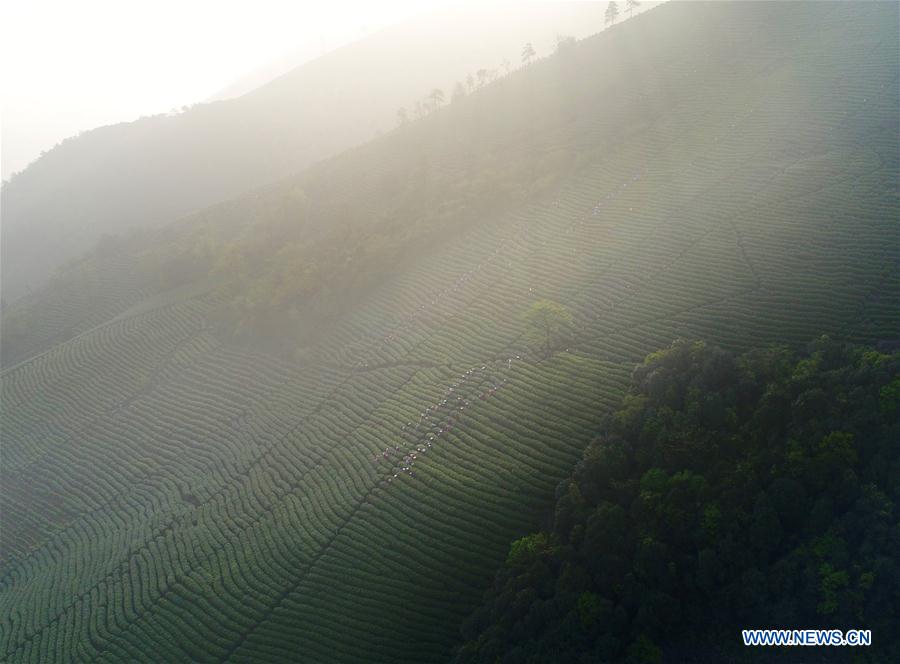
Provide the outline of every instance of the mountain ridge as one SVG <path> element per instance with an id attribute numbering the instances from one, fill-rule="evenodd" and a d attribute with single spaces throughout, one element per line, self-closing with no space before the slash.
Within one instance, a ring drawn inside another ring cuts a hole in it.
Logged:
<path id="1" fill-rule="evenodd" d="M 67 139 L 3 185 L 3 298 L 8 304 L 43 284 L 58 266 L 90 249 L 104 234 L 119 234 L 134 228 L 155 228 L 233 195 L 282 178 L 332 154 L 370 139 L 376 131 L 395 126 L 397 107 L 411 105 L 435 87 L 443 87 L 449 100 L 451 84 L 479 68 L 498 68 L 503 57 L 516 59 L 525 40 L 549 41 L 555 26 L 584 34 L 588 25 L 602 26 L 602 12 L 590 4 L 564 3 L 503 16 L 461 11 L 429 16 L 376 34 L 312 60 L 237 98 L 197 105 L 175 116 L 159 115 L 100 128 Z"/>

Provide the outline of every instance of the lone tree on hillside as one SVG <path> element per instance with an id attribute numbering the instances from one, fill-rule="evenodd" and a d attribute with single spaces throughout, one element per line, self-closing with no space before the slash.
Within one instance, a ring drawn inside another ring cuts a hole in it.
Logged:
<path id="1" fill-rule="evenodd" d="M 626 9 L 629 14 L 629 18 L 631 18 L 633 10 L 637 9 L 642 3 L 638 0 L 626 0 Z"/>
<path id="2" fill-rule="evenodd" d="M 397 112 L 398 125 L 406 124 L 408 121 L 408 115 L 405 107 L 400 107 Z"/>
<path id="3" fill-rule="evenodd" d="M 477 71 L 476 74 L 478 82 L 478 87 L 482 87 L 488 82 L 489 76 L 489 70 L 482 68 Z"/>
<path id="4" fill-rule="evenodd" d="M 607 8 L 605 12 L 605 21 L 607 24 L 614 23 L 619 14 L 618 4 L 615 0 L 611 0 L 608 4 Z"/>
<path id="5" fill-rule="evenodd" d="M 435 88 L 428 94 L 427 98 L 431 109 L 436 109 L 443 103 L 444 99 L 444 93 L 441 89 Z"/>
<path id="6" fill-rule="evenodd" d="M 531 42 L 527 42 L 524 47 L 521 56 L 523 64 L 527 66 L 536 55 L 536 53 Z"/>
<path id="7" fill-rule="evenodd" d="M 545 299 L 541 299 L 533 303 L 524 316 L 527 327 L 527 337 L 540 345 L 545 353 L 549 354 L 554 341 L 574 327 L 573 317 L 565 307 L 557 302 Z"/>
<path id="8" fill-rule="evenodd" d="M 472 92 L 475 88 L 475 80 L 472 73 L 468 73 L 466 79 L 466 85 L 468 92 Z"/>
<path id="9" fill-rule="evenodd" d="M 451 96 L 452 103 L 457 101 L 466 95 L 466 90 L 461 82 L 457 81 L 454 86 Z"/>

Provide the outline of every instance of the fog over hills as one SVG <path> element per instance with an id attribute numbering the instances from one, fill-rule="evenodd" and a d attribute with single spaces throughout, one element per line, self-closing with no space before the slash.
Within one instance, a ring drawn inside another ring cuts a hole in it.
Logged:
<path id="1" fill-rule="evenodd" d="M 481 10 L 473 7 L 431 14 L 380 32 L 307 63 L 238 98 L 198 105 L 176 116 L 160 115 L 89 131 L 61 143 L 3 186 L 2 289 L 7 304 L 44 283 L 57 267 L 91 247 L 104 234 L 120 234 L 132 228 L 157 227 L 224 198 L 283 177 L 320 159 L 395 127 L 397 109 L 404 105 L 412 116 L 416 103 L 437 86 L 449 98 L 454 84 L 481 69 L 504 72 L 504 61 L 518 67 L 523 44 L 531 41 L 542 56 L 551 51 L 556 34 L 587 35 L 603 27 L 603 8 L 595 3 L 548 3 Z"/>
<path id="2" fill-rule="evenodd" d="M 898 7 L 896 3 L 670 2 L 558 50 L 380 135 L 397 110 L 488 60 L 541 38 L 491 24 L 439 33 L 388 31 L 311 63 L 241 98 L 89 133 L 49 154 L 9 186 L 11 256 L 46 247 L 26 226 L 66 241 L 34 274 L 77 250 L 71 234 L 145 225 L 143 231 L 106 239 L 3 312 L 0 659 L 10 662 L 133 661 L 306 662 L 555 662 L 563 643 L 572 661 L 727 661 L 740 652 L 738 619 L 774 615 L 790 626 L 850 618 L 873 626 L 885 662 L 897 655 L 897 523 L 900 393 L 895 349 L 900 329 Z M 720 622 L 728 637 L 715 652 L 687 636 L 685 616 Z M 611 429 L 634 456 L 619 463 L 595 442 Z"/>

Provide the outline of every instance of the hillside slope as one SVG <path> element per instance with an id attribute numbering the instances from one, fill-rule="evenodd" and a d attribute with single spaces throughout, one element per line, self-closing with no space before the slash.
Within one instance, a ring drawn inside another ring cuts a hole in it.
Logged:
<path id="1" fill-rule="evenodd" d="M 300 182 L 393 162 L 418 137 L 449 132 L 463 159 L 467 144 L 513 159 L 514 134 L 453 134 L 475 117 L 492 118 L 485 126 L 532 124 L 535 177 L 557 173 L 541 140 L 553 141 L 571 157 L 556 190 L 533 199 L 508 200 L 399 263 L 313 343 L 302 362 L 288 363 L 226 343 L 213 315 L 234 293 L 217 285 L 174 291 L 147 304 L 98 315 L 94 325 L 3 372 L 2 561 L 0 568 L 0 656 L 7 661 L 186 661 L 435 662 L 448 660 L 463 620 L 477 604 L 512 540 L 539 527 L 558 481 L 568 476 L 607 412 L 618 404 L 635 362 L 678 336 L 704 338 L 734 350 L 775 341 L 796 345 L 824 332 L 837 338 L 880 344 L 899 338 L 897 4 L 753 3 L 669 3 L 482 91 L 459 105 L 311 170 Z M 559 301 L 574 315 L 575 331 L 544 354 L 523 338 L 522 314 L 539 297 Z M 212 218 L 231 209 L 238 229 L 259 205 L 288 210 L 289 184 L 205 213 Z M 386 181 L 358 176 L 349 180 L 362 209 L 385 210 Z M 67 305 L 48 292 L 31 305 L 37 318 Z M 437 166 L 453 172 L 452 150 L 436 155 Z M 322 189 L 323 209 L 334 194 Z"/>
<path id="2" fill-rule="evenodd" d="M 2 289 L 7 304 L 43 285 L 59 266 L 90 248 L 103 234 L 117 234 L 132 228 L 158 227 L 229 196 L 279 179 L 397 125 L 397 107 L 405 106 L 412 116 L 414 104 L 434 88 L 441 87 L 449 101 L 452 85 L 480 69 L 501 70 L 504 58 L 517 65 L 523 44 L 532 40 L 542 56 L 550 51 L 557 32 L 585 36 L 603 27 L 602 8 L 594 3 L 546 3 L 528 8 L 491 12 L 475 8 L 450 10 L 421 17 L 380 32 L 307 63 L 240 98 L 199 105 L 175 116 L 160 115 L 96 129 L 64 141 L 3 186 Z"/>

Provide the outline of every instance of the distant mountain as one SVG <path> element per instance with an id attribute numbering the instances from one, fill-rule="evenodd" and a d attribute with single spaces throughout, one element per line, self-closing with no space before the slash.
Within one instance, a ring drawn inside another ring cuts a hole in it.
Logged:
<path id="1" fill-rule="evenodd" d="M 301 48 L 297 49 L 274 61 L 266 63 L 239 77 L 207 99 L 208 102 L 220 101 L 241 96 L 248 93 L 257 88 L 262 86 L 321 55 L 322 51 L 312 44 L 308 44 Z"/>
<path id="2" fill-rule="evenodd" d="M 514 541 L 547 526 L 558 490 L 628 389 L 636 364 L 674 339 L 703 339 L 733 353 L 777 343 L 798 349 L 817 336 L 890 349 L 900 336 L 898 3 L 671 2 L 594 35 L 382 136 L 158 228 L 106 240 L 4 313 L 0 495 L 0 661 L 446 663 Z M 637 377 L 655 401 L 626 401 L 627 413 L 648 415 L 640 440 L 665 441 L 665 455 L 719 464 L 729 459 L 693 437 L 695 421 L 734 423 L 730 394 L 679 388 L 651 363 Z M 793 409 L 821 427 L 850 403 L 896 413 L 898 382 L 891 375 L 842 394 L 817 380 L 817 354 L 786 368 L 809 392 L 802 399 L 757 375 L 750 384 L 766 390 L 758 416 L 777 423 Z M 838 538 L 827 538 L 803 554 L 824 563 L 803 581 L 829 604 L 842 597 L 896 604 L 897 549 L 864 552 L 875 566 L 857 568 Z M 843 463 L 841 436 L 820 447 L 840 482 L 821 488 L 824 497 L 861 486 L 858 504 L 880 530 L 875 545 L 896 540 L 897 508 L 873 487 L 897 485 L 891 441 L 871 447 L 860 426 L 860 475 Z M 548 600 L 557 586 L 498 597 L 514 643 L 551 626 Z M 634 593 L 623 602 L 626 617 L 653 639 L 652 619 L 672 604 Z M 748 446 L 737 451 L 758 482 L 787 472 L 780 453 L 769 463 Z M 638 583 L 664 582 L 672 573 L 663 554 L 642 558 Z M 240 104 L 268 109 L 292 87 L 283 78 Z M 894 365 L 872 350 L 854 364 L 886 375 Z M 746 587 L 777 598 L 783 587 L 752 574 Z M 792 459 L 790 433 L 766 442 Z M 589 601 L 581 628 L 605 614 Z M 585 581 L 561 572 L 561 592 Z M 535 324 L 534 312 L 557 312 L 547 326 Z M 897 641 L 881 627 L 874 642 Z M 488 620 L 465 634 L 476 641 Z M 180 121 L 200 123 L 202 108 Z"/>
<path id="3" fill-rule="evenodd" d="M 199 105 L 175 116 L 161 115 L 93 130 L 64 141 L 2 187 L 2 294 L 6 304 L 43 284 L 56 268 L 91 247 L 102 235 L 119 233 L 131 228 L 154 227 L 243 191 L 289 175 L 317 160 L 361 142 L 395 126 L 397 108 L 405 106 L 412 112 L 414 104 L 435 87 L 441 87 L 449 99 L 453 83 L 482 68 L 502 71 L 504 59 L 517 67 L 524 42 L 532 41 L 541 56 L 550 52 L 557 32 L 584 36 L 603 27 L 603 10 L 598 3 L 547 3 L 488 12 L 471 9 L 432 14 L 382 31 L 305 64 L 239 98 Z"/>

